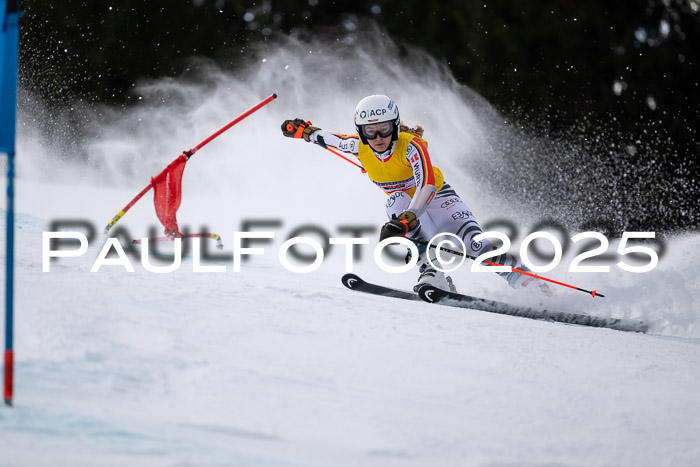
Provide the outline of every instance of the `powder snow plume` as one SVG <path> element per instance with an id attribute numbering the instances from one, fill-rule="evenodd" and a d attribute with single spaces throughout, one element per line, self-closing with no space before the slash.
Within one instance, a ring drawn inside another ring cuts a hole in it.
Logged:
<path id="1" fill-rule="evenodd" d="M 136 192 L 181 152 L 192 147 L 239 114 L 273 92 L 280 98 L 206 146 L 188 164 L 183 183 L 185 194 L 179 220 L 220 229 L 224 237 L 239 226 L 240 219 L 258 217 L 281 219 L 285 226 L 307 223 L 324 224 L 332 234 L 339 222 L 377 226 L 384 222 L 383 195 L 357 169 L 318 147 L 282 137 L 279 126 L 284 119 L 301 117 L 326 130 L 353 133 L 354 106 L 365 94 L 384 93 L 394 98 L 407 125 L 422 124 L 434 164 L 440 167 L 485 228 L 501 229 L 504 220 L 518 230 L 509 232 L 514 249 L 529 231 L 550 230 L 553 222 L 570 237 L 583 230 L 601 230 L 611 239 L 611 273 L 587 274 L 567 273 L 573 249 L 548 276 L 607 292 L 606 300 L 595 301 L 600 313 L 651 320 L 659 334 L 699 337 L 698 234 L 664 236 L 665 248 L 656 270 L 639 275 L 617 269 L 614 250 L 632 206 L 621 202 L 600 203 L 611 185 L 621 190 L 615 176 L 596 171 L 596 183 L 570 184 L 568 193 L 559 185 L 550 191 L 543 182 L 564 170 L 586 152 L 574 143 L 536 139 L 504 123 L 496 110 L 471 89 L 458 83 L 443 64 L 417 49 L 400 50 L 374 26 L 361 36 L 364 48 L 316 37 L 279 36 L 255 50 L 247 61 L 231 71 L 204 59 L 193 59 L 187 74 L 177 78 L 142 81 L 132 90 L 140 102 L 130 108 L 76 105 L 53 123 L 52 138 L 46 138 L 46 122 L 37 122 L 43 104 L 21 94 L 18 179 Z M 82 212 L 69 205 L 51 206 L 49 194 L 41 202 L 47 218 L 84 216 L 101 226 L 129 199 L 111 205 L 92 195 L 81 198 Z M 150 201 L 144 200 L 120 222 L 135 235 L 143 235 L 155 221 Z M 488 294 L 493 281 L 462 274 L 458 277 L 468 292 Z M 557 305 L 586 310 L 579 298 L 565 296 Z M 631 230 L 645 230 L 643 225 L 635 225 Z M 84 122 L 72 129 L 70 122 Z"/>

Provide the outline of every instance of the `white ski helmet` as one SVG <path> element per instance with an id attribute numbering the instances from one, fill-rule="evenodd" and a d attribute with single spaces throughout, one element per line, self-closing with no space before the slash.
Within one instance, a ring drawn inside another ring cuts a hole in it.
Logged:
<path id="1" fill-rule="evenodd" d="M 389 122 L 393 123 L 392 142 L 398 139 L 400 123 L 400 119 L 398 107 L 392 99 L 384 95 L 372 95 L 364 98 L 357 104 L 355 112 L 355 120 L 356 129 L 360 138 L 364 144 L 369 144 L 362 131 L 362 126 L 384 122 Z"/>

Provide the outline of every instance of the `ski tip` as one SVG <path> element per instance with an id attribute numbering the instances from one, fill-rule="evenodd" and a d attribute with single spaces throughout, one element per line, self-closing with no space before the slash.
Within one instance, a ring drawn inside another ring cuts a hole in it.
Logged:
<path id="1" fill-rule="evenodd" d="M 436 288 L 429 285 L 422 285 L 418 290 L 418 294 L 422 300 L 431 303 L 435 303 L 439 301 L 442 297 L 441 292 Z"/>
<path id="2" fill-rule="evenodd" d="M 348 273 L 343 276 L 341 280 L 344 286 L 345 285 L 347 288 L 352 289 L 356 287 L 356 286 L 363 282 L 361 278 L 360 277 L 356 275 L 351 273 Z"/>

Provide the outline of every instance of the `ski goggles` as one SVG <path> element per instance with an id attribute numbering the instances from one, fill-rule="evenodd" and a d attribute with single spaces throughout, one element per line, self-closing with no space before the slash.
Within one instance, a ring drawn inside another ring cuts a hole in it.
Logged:
<path id="1" fill-rule="evenodd" d="M 360 127 L 363 136 L 369 140 L 372 140 L 380 136 L 384 138 L 391 136 L 394 130 L 394 124 L 391 122 L 383 122 L 375 124 L 364 125 Z"/>

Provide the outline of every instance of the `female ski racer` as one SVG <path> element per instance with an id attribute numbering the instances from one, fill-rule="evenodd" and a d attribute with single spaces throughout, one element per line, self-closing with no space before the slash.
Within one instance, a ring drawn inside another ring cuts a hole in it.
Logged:
<path id="1" fill-rule="evenodd" d="M 390 220 L 381 228 L 380 239 L 402 236 L 417 240 L 419 277 L 414 290 L 418 290 L 421 284 L 427 283 L 444 290 L 456 292 L 452 279 L 429 263 L 428 256 L 436 264 L 435 250 L 426 251 L 426 245 L 437 233 L 450 232 L 461 238 L 468 251 L 464 254 L 472 259 L 495 248 L 488 240 L 474 241 L 473 237 L 483 232 L 471 210 L 444 179 L 442 172 L 433 164 L 429 155 L 426 141 L 422 139 L 423 130 L 420 126 L 410 129 L 402 125 L 398 108 L 394 101 L 385 95 L 372 95 L 362 99 L 357 105 L 354 118 L 357 134 L 347 135 L 325 131 L 301 119 L 287 120 L 282 124 L 282 131 L 285 137 L 300 138 L 326 148 L 330 146 L 356 156 L 372 181 L 387 194 L 386 213 Z M 498 272 L 512 288 L 530 287 L 535 279 L 515 272 Z M 497 263 L 521 270 L 525 269 L 519 261 L 506 252 L 492 260 Z"/>

